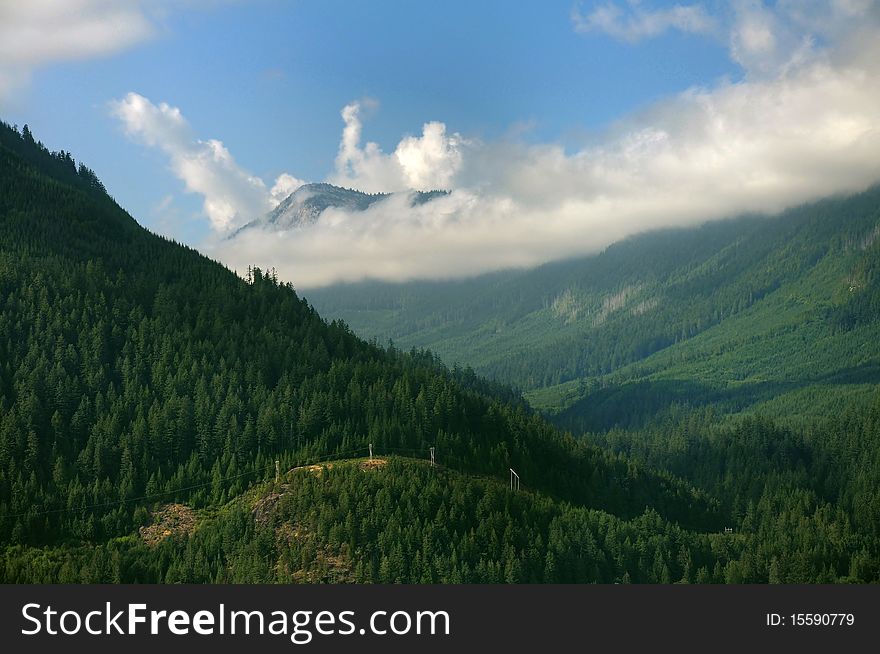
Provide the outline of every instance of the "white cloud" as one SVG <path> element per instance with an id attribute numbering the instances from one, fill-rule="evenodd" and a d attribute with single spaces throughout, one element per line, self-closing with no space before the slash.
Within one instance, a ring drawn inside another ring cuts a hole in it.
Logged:
<path id="1" fill-rule="evenodd" d="M 454 176 L 462 165 L 461 138 L 457 133 L 447 138 L 445 124 L 436 121 L 427 123 L 423 127 L 423 133 L 421 137 L 408 136 L 399 143 L 395 151 L 395 156 L 410 186 L 415 189 L 448 188 L 452 183 Z"/>
<path id="2" fill-rule="evenodd" d="M 361 147 L 362 131 L 361 113 L 364 107 L 361 102 L 354 102 L 344 107 L 341 113 L 344 127 L 336 161 L 336 172 L 329 179 L 332 183 L 347 187 L 353 187 L 368 192 L 382 192 L 447 188 L 452 184 L 454 178 L 462 163 L 462 148 L 466 142 L 457 134 L 447 135 L 445 124 L 437 122 L 424 123 L 421 137 L 408 136 L 403 139 L 392 154 L 385 154 L 376 142 L 368 142 Z M 369 108 L 375 105 L 375 101 L 368 101 Z"/>
<path id="3" fill-rule="evenodd" d="M 761 0 L 740 0 L 734 4 L 734 17 L 729 30 L 729 47 L 731 59 L 740 65 L 748 74 L 755 75 L 771 76 L 804 62 L 812 56 L 815 45 L 815 37 L 812 31 L 801 30 L 790 14 L 784 7 L 772 8 L 765 6 Z"/>
<path id="4" fill-rule="evenodd" d="M 874 33 L 880 17 L 880 4 L 874 0 L 778 0 L 772 5 L 759 0 L 738 0 L 733 5 L 733 17 L 729 31 L 730 57 L 742 66 L 748 74 L 769 76 L 776 75 L 828 54 L 827 47 L 831 43 L 839 50 L 846 50 L 850 39 L 857 41 L 867 32 Z"/>
<path id="5" fill-rule="evenodd" d="M 61 59 L 87 58 L 117 51 L 152 35 L 153 27 L 141 11 L 140 3 L 132 0 L 68 0 L 61 2 L 50 0 L 29 0 L 25 2 L 3 2 L 0 6 L 0 29 L 3 37 L 0 41 L 0 55 L 5 59 L 30 64 L 40 64 Z"/>
<path id="6" fill-rule="evenodd" d="M 221 141 L 213 139 L 205 141 L 196 138 L 180 110 L 165 103 L 156 105 L 146 98 L 135 93 L 129 93 L 123 99 L 111 102 L 111 111 L 123 124 L 128 135 L 148 146 L 159 148 L 169 157 L 171 171 L 184 182 L 187 191 L 204 196 L 204 210 L 216 231 L 224 233 L 267 212 L 284 198 L 284 190 L 301 185 L 301 181 L 286 173 L 278 177 L 270 192 L 262 180 L 239 167 L 228 150 Z"/>
<path id="7" fill-rule="evenodd" d="M 631 43 L 658 36 L 670 30 L 707 35 L 727 43 L 731 60 L 740 65 L 747 74 L 753 77 L 775 75 L 810 61 L 821 51 L 824 42 L 837 41 L 854 29 L 859 21 L 870 20 L 875 22 L 880 16 L 880 4 L 875 0 L 777 0 L 769 2 L 762 0 L 735 0 L 719 5 L 717 15 L 713 15 L 703 4 L 676 4 L 671 7 L 653 9 L 641 0 L 622 0 L 594 3 L 590 12 L 584 14 L 579 4 L 574 7 L 571 16 L 575 32 L 584 33 L 603 33 L 617 39 Z"/>
<path id="8" fill-rule="evenodd" d="M 27 81 L 34 70 L 42 66 L 65 60 L 92 58 L 112 54 L 149 39 L 155 32 L 154 25 L 145 13 L 144 3 L 139 0 L 17 0 L 3 0 L 0 4 L 0 100 Z"/>
<path id="9" fill-rule="evenodd" d="M 371 277 L 389 280 L 460 277 L 507 267 L 524 266 L 594 252 L 621 238 L 655 228 L 690 225 L 749 212 L 773 212 L 832 194 L 860 191 L 880 180 L 880 28 L 874 5 L 823 3 L 827 16 L 820 27 L 811 26 L 808 14 L 801 17 L 782 2 L 774 7 L 769 35 L 748 32 L 756 3 L 740 3 L 735 19 L 743 46 L 751 53 L 772 52 L 775 65 L 750 71 L 743 80 L 687 90 L 617 124 L 596 144 L 568 154 L 563 144 L 528 145 L 516 142 L 470 143 L 456 136 L 458 145 L 443 146 L 446 131 L 427 125 L 420 139 L 405 137 L 390 156 L 371 143 L 361 148 L 362 131 L 357 104 L 346 107 L 339 163 L 347 185 L 374 191 L 409 185 L 425 171 L 451 179 L 452 194 L 413 208 L 402 195 L 375 204 L 363 214 L 327 209 L 313 227 L 286 233 L 250 230 L 231 241 L 213 245 L 213 254 L 240 270 L 253 263 L 275 266 L 283 277 L 304 288 Z M 410 167 L 407 172 L 396 154 L 401 153 Z"/>
<path id="10" fill-rule="evenodd" d="M 273 186 L 270 191 L 271 196 L 273 201 L 276 205 L 285 199 L 306 182 L 295 177 L 287 173 L 283 173 L 277 177 Z"/>
<path id="11" fill-rule="evenodd" d="M 579 6 L 575 6 L 572 11 L 572 21 L 577 32 L 584 33 L 601 32 L 623 41 L 634 42 L 647 38 L 655 37 L 669 30 L 676 30 L 687 33 L 704 34 L 712 32 L 715 28 L 715 21 L 703 7 L 697 4 L 689 5 L 677 4 L 670 8 L 650 10 L 646 8 L 637 0 L 630 0 L 624 6 L 611 2 L 604 3 L 596 6 L 589 13 L 583 14 Z"/>
<path id="12" fill-rule="evenodd" d="M 34 72 L 43 67 L 66 61 L 89 59 L 110 56 L 149 40 L 163 31 L 165 19 L 174 11 L 206 9 L 231 0 L 0 0 L 0 103 L 27 84 Z"/>

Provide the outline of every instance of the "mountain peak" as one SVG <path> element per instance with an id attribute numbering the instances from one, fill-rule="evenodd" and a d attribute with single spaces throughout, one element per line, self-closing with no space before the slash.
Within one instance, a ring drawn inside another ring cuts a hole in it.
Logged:
<path id="1" fill-rule="evenodd" d="M 277 230 L 297 229 L 315 224 L 323 211 L 330 208 L 340 209 L 351 212 L 365 211 L 377 202 L 392 197 L 393 193 L 368 193 L 358 190 L 340 187 L 326 182 L 305 183 L 295 190 L 276 207 L 265 215 L 248 223 L 233 234 L 234 237 L 247 228 L 258 226 L 269 226 Z M 430 191 L 410 191 L 410 206 L 417 206 L 443 195 L 447 195 L 449 191 L 439 190 Z"/>

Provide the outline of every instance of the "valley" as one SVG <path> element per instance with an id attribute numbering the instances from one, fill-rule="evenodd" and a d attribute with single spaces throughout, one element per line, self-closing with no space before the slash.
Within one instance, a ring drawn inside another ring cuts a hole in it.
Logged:
<path id="1" fill-rule="evenodd" d="M 877 266 L 878 191 L 824 201 L 775 217 L 750 217 L 628 239 L 593 257 L 460 281 L 385 285 L 373 282 L 305 294 L 256 266 L 240 276 L 197 251 L 146 230 L 118 205 L 92 171 L 65 152 L 51 152 L 29 132 L 2 123 L 0 127 L 0 581 L 8 583 L 316 583 L 320 582 L 407 583 L 848 583 L 880 579 L 880 507 Z M 522 486 L 508 484 L 512 468 Z"/>

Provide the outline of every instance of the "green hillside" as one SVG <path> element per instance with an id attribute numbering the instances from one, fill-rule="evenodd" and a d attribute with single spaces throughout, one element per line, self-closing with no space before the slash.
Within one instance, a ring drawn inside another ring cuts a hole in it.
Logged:
<path id="1" fill-rule="evenodd" d="M 751 503 L 743 516 L 744 531 L 704 533 L 687 531 L 647 508 L 643 514 L 628 520 L 552 498 L 531 489 L 512 493 L 505 483 L 408 458 L 384 458 L 334 461 L 292 470 L 277 483 L 260 483 L 221 507 L 192 513 L 190 520 L 168 518 L 188 511 L 181 505 L 159 507 L 152 518 L 168 535 L 156 540 L 148 536 L 151 525 L 134 534 L 99 545 L 68 545 L 61 548 L 7 548 L 0 559 L 0 568 L 6 581 L 217 583 L 548 583 L 556 582 L 649 583 L 837 582 L 877 579 L 878 569 L 871 539 L 851 532 L 844 515 L 805 492 L 792 497 L 808 514 L 792 511 L 774 515 L 787 498 L 768 505 Z"/>
<path id="2" fill-rule="evenodd" d="M 65 581 L 210 582 L 345 582 L 472 583 L 588 581 L 672 582 L 682 579 L 711 579 L 742 551 L 742 538 L 690 533 L 650 512 L 626 521 L 607 513 L 576 507 L 532 490 L 511 493 L 505 484 L 490 477 L 465 475 L 444 466 L 431 467 L 427 461 L 392 457 L 336 461 L 290 471 L 280 484 L 262 483 L 216 510 L 196 513 L 186 535 L 179 522 L 173 534 L 155 543 L 135 534 L 97 547 L 82 546 L 48 550 L 9 548 L 4 558 L 7 580 L 29 580 L 34 567 L 41 568 L 44 579 Z"/>
<path id="3" fill-rule="evenodd" d="M 693 336 L 606 374 L 536 391 L 530 396 L 534 404 L 550 410 L 563 409 L 562 418 L 591 416 L 592 428 L 622 423 L 619 413 L 624 407 L 636 408 L 629 415 L 650 415 L 655 410 L 674 402 L 695 405 L 711 404 L 725 413 L 747 412 L 780 417 L 802 423 L 814 418 L 837 414 L 851 404 L 863 405 L 873 397 L 880 382 L 880 283 L 880 243 L 877 239 L 880 222 L 880 192 L 873 191 L 849 200 L 830 202 L 792 213 L 803 221 L 789 239 L 785 256 L 808 263 L 810 248 L 826 247 L 813 263 L 800 267 L 797 275 L 790 278 L 780 275 L 779 285 L 759 300 Z"/>
<path id="4" fill-rule="evenodd" d="M 670 403 L 643 413 L 640 429 L 591 429 L 602 417 L 582 404 L 607 391 L 586 381 L 558 419 L 590 433 L 578 438 L 550 424 L 507 387 L 443 364 L 433 354 L 367 344 L 340 322 L 327 322 L 288 285 L 255 268 L 243 279 L 195 251 L 144 230 L 111 199 L 93 173 L 64 153 L 50 152 L 30 136 L 0 123 L 0 582 L 455 582 L 843 582 L 880 580 L 880 472 L 875 455 L 880 437 L 880 401 L 866 393 L 865 404 L 798 431 L 768 421 L 735 418 L 721 425 L 714 414 Z M 711 283 L 725 276 L 695 257 L 693 279 L 679 279 L 685 248 L 669 233 L 667 264 L 644 262 L 631 279 L 657 275 L 701 311 L 740 298 L 742 319 L 783 288 L 731 250 L 716 265 L 742 271 L 742 282 L 717 298 Z M 796 246 L 797 225 L 773 223 L 792 242 L 787 284 L 837 258 L 858 264 L 865 291 L 829 294 L 820 326 L 861 352 L 852 336 L 870 332 L 874 273 L 856 227 L 853 242 L 839 241 L 840 256 Z M 627 373 L 634 349 L 617 362 L 572 370 L 595 379 Z M 721 241 L 741 228 L 732 223 L 696 231 Z M 606 270 L 606 286 L 614 279 L 615 262 L 597 256 Z M 665 382 L 633 376 L 616 387 Z M 622 402 L 609 421 L 614 424 L 635 405 Z M 580 262 L 545 269 L 575 275 Z M 508 487 L 510 467 L 522 478 L 520 490 Z M 759 231 L 769 224 L 756 219 L 740 224 Z M 710 336 L 703 323 L 686 341 Z M 633 241 L 617 249 L 654 247 L 646 241 Z M 363 464 L 370 446 L 382 463 Z M 427 465 L 431 447 L 440 466 Z M 670 325 L 646 320 L 644 329 Z M 604 322 L 619 320 L 616 307 Z"/>
<path id="5" fill-rule="evenodd" d="M 182 501 L 197 509 L 220 505 L 272 473 L 276 458 L 282 466 L 373 445 L 379 450 L 427 452 L 430 446 L 462 472 L 505 478 L 513 466 L 530 489 L 630 519 L 651 506 L 666 518 L 691 528 L 715 529 L 723 522 L 714 499 L 665 473 L 655 472 L 555 430 L 508 392 L 465 372 L 448 370 L 430 355 L 375 347 L 358 339 L 341 323 L 326 323 L 292 288 L 255 269 L 244 280 L 190 249 L 147 232 L 115 204 L 86 167 L 77 170 L 69 154 L 52 152 L 4 124 L 0 130 L 0 543 L 37 546 L 104 542 L 136 531 L 155 502 Z"/>
<path id="6" fill-rule="evenodd" d="M 519 387 L 535 407 L 556 412 L 590 396 L 581 413 L 592 411 L 598 416 L 593 426 L 603 427 L 620 422 L 631 406 L 651 404 L 660 407 L 676 402 L 723 404 L 725 411 L 764 410 L 775 413 L 823 415 L 841 400 L 867 399 L 880 379 L 880 294 L 877 275 L 880 257 L 880 188 L 851 197 L 827 200 L 770 217 L 758 216 L 707 224 L 701 227 L 646 234 L 614 245 L 594 257 L 546 265 L 535 270 L 498 273 L 465 281 L 398 284 L 364 283 L 311 291 L 307 296 L 324 315 L 344 318 L 358 334 L 383 340 L 389 338 L 402 347 L 428 347 L 448 362 L 471 366 L 479 373 Z"/>

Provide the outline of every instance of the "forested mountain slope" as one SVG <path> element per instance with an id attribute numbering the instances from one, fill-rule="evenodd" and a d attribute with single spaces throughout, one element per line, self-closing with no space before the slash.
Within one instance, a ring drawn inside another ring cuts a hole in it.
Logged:
<path id="1" fill-rule="evenodd" d="M 143 229 L 112 200 L 88 168 L 77 168 L 67 153 L 50 153 L 29 135 L 0 124 L 0 582 L 398 582 L 618 582 L 815 582 L 876 581 L 880 576 L 880 472 L 877 465 L 878 411 L 850 412 L 804 433 L 757 420 L 720 427 L 712 415 L 668 407 L 642 431 L 615 429 L 591 432 L 578 440 L 548 424 L 509 389 L 458 369 L 447 369 L 433 355 L 368 345 L 341 323 L 326 323 L 291 287 L 256 269 L 243 280 L 217 263 Z M 864 329 L 862 309 L 837 314 L 844 330 Z M 507 486 L 511 466 L 521 475 L 521 490 Z M 438 467 L 426 462 L 434 446 Z"/>
<path id="2" fill-rule="evenodd" d="M 343 324 L 325 322 L 293 289 L 256 269 L 244 280 L 192 250 L 149 233 L 117 206 L 85 167 L 78 172 L 68 154 L 49 152 L 29 136 L 2 125 L 0 132 L 0 539 L 6 545 L 92 545 L 135 532 L 156 502 L 178 500 L 197 508 L 218 506 L 272 473 L 277 458 L 284 467 L 373 444 L 377 451 L 408 450 L 425 455 L 431 445 L 448 465 L 462 472 L 506 479 L 509 466 L 517 469 L 526 486 L 554 498 L 631 519 L 653 506 L 664 518 L 691 528 L 716 529 L 723 521 L 714 499 L 665 473 L 657 473 L 557 431 L 505 391 L 462 372 L 448 370 L 430 355 L 381 349 L 357 339 Z"/>
<path id="3" fill-rule="evenodd" d="M 528 401 L 581 439 L 686 480 L 719 500 L 736 538 L 717 546 L 734 560 L 711 563 L 699 578 L 704 581 L 877 580 L 880 576 L 880 197 L 879 187 L 851 197 L 833 198 L 772 216 L 752 216 L 686 229 L 645 234 L 614 245 L 598 255 L 524 271 L 508 271 L 457 282 L 363 283 L 310 291 L 307 295 L 328 315 L 345 317 L 359 333 L 405 345 L 428 346 L 445 358 L 525 389 Z"/>
<path id="4" fill-rule="evenodd" d="M 221 507 L 200 509 L 184 520 L 167 520 L 189 511 L 182 505 L 165 506 L 154 514 L 153 524 L 134 535 L 113 539 L 102 545 L 71 544 L 61 548 L 8 547 L 0 558 L 0 571 L 6 581 L 70 582 L 311 583 L 547 583 L 551 582 L 656 583 L 854 582 L 877 580 L 876 524 L 851 526 L 845 512 L 810 491 L 785 489 L 785 481 L 776 481 L 773 494 L 760 492 L 750 472 L 739 479 L 740 493 L 756 497 L 745 504 L 735 531 L 689 532 L 649 509 L 631 520 L 557 500 L 530 489 L 515 493 L 497 479 L 468 475 L 412 458 L 390 457 L 336 461 L 292 470 L 279 481 L 258 484 Z M 154 539 L 157 527 L 165 535 Z M 779 469 L 778 459 L 767 467 Z"/>
<path id="5" fill-rule="evenodd" d="M 791 395 L 771 408 L 794 413 L 813 410 L 815 396 L 863 393 L 880 381 L 880 278 L 880 187 L 852 197 L 830 199 L 770 217 L 757 216 L 647 234 L 611 246 L 597 256 L 545 265 L 535 270 L 503 272 L 464 281 L 398 284 L 362 283 L 308 291 L 307 296 L 323 314 L 345 319 L 357 333 L 407 346 L 428 346 L 446 361 L 473 366 L 476 371 L 522 388 L 536 407 L 559 410 L 600 389 L 599 402 L 614 396 L 613 407 L 593 406 L 603 416 L 595 426 L 612 424 L 629 410 L 617 400 L 631 398 L 634 403 L 725 400 L 733 412 L 785 394 Z"/>

